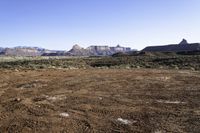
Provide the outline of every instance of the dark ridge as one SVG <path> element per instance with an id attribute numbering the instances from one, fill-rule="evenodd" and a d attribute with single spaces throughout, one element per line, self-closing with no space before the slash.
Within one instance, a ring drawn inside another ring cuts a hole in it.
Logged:
<path id="1" fill-rule="evenodd" d="M 182 52 L 186 51 L 184 52 L 191 51 L 200 51 L 200 43 L 188 43 L 187 40 L 184 39 L 178 44 L 165 45 L 161 46 L 151 46 L 147 47 L 141 51 L 150 52 Z"/>

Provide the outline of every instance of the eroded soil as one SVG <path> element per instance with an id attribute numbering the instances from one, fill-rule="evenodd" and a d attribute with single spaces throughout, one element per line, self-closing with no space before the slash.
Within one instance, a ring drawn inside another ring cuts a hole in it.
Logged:
<path id="1" fill-rule="evenodd" d="M 84 70 L 56 70 L 46 69 L 44 70 L 22 70 L 18 71 L 6 70 L 0 70 L 0 132 L 7 132 L 11 133 L 16 132 L 40 132 L 48 133 L 63 132 L 77 133 L 86 132 L 144 132 L 161 133 L 170 132 L 185 133 L 187 132 L 200 133 L 200 73 L 195 71 L 173 70 L 138 69 L 129 70 L 121 69 L 116 69 L 100 70 L 96 69 Z"/>

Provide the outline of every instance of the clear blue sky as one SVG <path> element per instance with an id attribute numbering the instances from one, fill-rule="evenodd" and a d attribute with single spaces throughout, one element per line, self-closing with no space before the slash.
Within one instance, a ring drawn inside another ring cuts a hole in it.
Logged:
<path id="1" fill-rule="evenodd" d="M 115 45 L 119 44 L 132 47 L 132 48 L 141 49 L 148 45 L 155 45 L 173 43 L 178 43 L 182 38 L 186 38 L 190 42 L 200 42 L 200 0 L 0 0 L 0 47 L 11 47 L 20 45 L 37 46 L 52 49 L 62 49 L 66 50 L 70 49 L 73 44 L 78 44 L 84 47 L 91 45 Z"/>

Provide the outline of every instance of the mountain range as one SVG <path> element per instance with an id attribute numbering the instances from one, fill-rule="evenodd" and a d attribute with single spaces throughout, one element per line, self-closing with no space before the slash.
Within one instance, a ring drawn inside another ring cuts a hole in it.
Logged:
<path id="1" fill-rule="evenodd" d="M 132 51 L 138 51 L 134 49 L 132 49 L 129 47 L 123 47 L 119 45 L 115 46 L 117 47 L 101 46 L 95 46 L 97 45 L 90 46 L 86 48 L 80 47 L 80 46 L 76 44 L 68 51 L 60 50 L 62 51 L 54 50 L 50 50 L 42 48 L 36 47 L 27 47 L 22 46 L 11 48 L 4 48 L 0 47 L 0 56 L 107 56 L 116 55 L 116 53 L 126 54 L 131 55 L 129 54 L 136 53 Z M 149 46 L 140 51 L 141 52 L 185 52 L 189 52 L 200 51 L 200 43 L 188 43 L 186 39 L 184 39 L 178 44 L 174 44 L 155 46 Z"/>
<path id="2" fill-rule="evenodd" d="M 20 46 L 12 48 L 1 48 L 0 46 L 0 55 L 3 56 L 107 56 L 112 55 L 119 52 L 125 53 L 133 51 L 137 51 L 132 49 L 128 47 L 122 47 L 118 45 L 116 47 L 102 46 L 91 46 L 87 48 L 83 48 L 76 44 L 76 45 L 73 46 L 71 50 L 67 51 L 50 50 L 42 48 L 36 47 L 28 47 Z"/>

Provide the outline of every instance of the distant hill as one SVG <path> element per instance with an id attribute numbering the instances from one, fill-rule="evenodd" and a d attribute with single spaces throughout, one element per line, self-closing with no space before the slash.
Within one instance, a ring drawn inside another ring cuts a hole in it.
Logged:
<path id="1" fill-rule="evenodd" d="M 4 55 L 4 51 L 5 49 L 1 47 L 0 48 L 0 55 Z"/>
<path id="2" fill-rule="evenodd" d="M 3 56 L 40 56 L 45 53 L 50 53 L 55 52 L 55 51 L 44 49 L 45 48 L 34 47 L 18 46 L 19 47 L 9 48 L 0 48 L 0 55 Z"/>
<path id="3" fill-rule="evenodd" d="M 0 52 L 4 51 L 4 48 L 0 47 Z"/>
<path id="4" fill-rule="evenodd" d="M 48 50 L 41 48 L 36 47 L 32 47 L 18 46 L 19 47 L 9 48 L 0 48 L 0 51 L 1 55 L 10 56 L 39 56 L 48 51 Z"/>
<path id="5" fill-rule="evenodd" d="M 140 51 L 135 50 L 128 47 L 123 47 L 119 45 L 115 46 L 117 47 L 101 46 L 93 45 L 86 48 L 84 48 L 76 44 L 68 51 L 49 50 L 47 49 L 36 47 L 28 47 L 20 46 L 12 48 L 1 48 L 0 46 L 0 55 L 3 56 L 111 56 L 115 57 L 124 56 L 163 56 L 175 55 L 179 54 L 184 55 L 199 55 L 200 53 L 200 43 L 188 43 L 187 40 L 183 39 L 179 44 L 175 44 L 156 46 L 149 46 Z"/>
<path id="6" fill-rule="evenodd" d="M 90 54 L 88 50 L 83 48 L 76 44 L 76 45 L 73 46 L 72 49 L 67 52 L 66 55 L 71 56 L 89 56 Z"/>
<path id="7" fill-rule="evenodd" d="M 37 56 L 41 55 L 41 52 L 34 48 L 23 48 L 18 47 L 14 48 L 7 48 L 4 50 L 4 54 L 7 56 Z"/>
<path id="8" fill-rule="evenodd" d="M 115 47 L 103 46 L 91 46 L 87 48 L 86 49 L 81 47 L 78 45 L 74 45 L 71 50 L 70 49 L 67 53 L 66 51 L 66 55 L 73 56 L 108 56 L 118 52 L 124 52 L 122 53 L 130 52 L 131 50 L 131 48 L 123 47 L 119 46 L 119 45 Z"/>
<path id="9" fill-rule="evenodd" d="M 183 39 L 179 44 L 174 44 L 159 46 L 149 46 L 143 49 L 142 51 L 147 52 L 181 52 L 196 51 L 200 51 L 200 43 L 188 43 L 187 40 Z"/>
<path id="10" fill-rule="evenodd" d="M 37 47 L 28 47 L 20 46 L 12 48 L 0 48 L 0 55 L 9 56 L 106 56 L 111 55 L 118 52 L 122 52 L 124 53 L 132 51 L 131 48 L 118 46 L 114 47 L 104 46 L 91 46 L 85 49 L 76 44 L 76 45 L 73 46 L 71 50 L 67 51 L 63 51 L 51 50 L 46 49 Z"/>
<path id="11" fill-rule="evenodd" d="M 91 46 L 85 49 L 77 45 L 74 45 L 72 49 L 66 53 L 69 55 L 78 56 L 107 56 L 112 55 L 119 52 L 123 52 L 124 53 L 132 51 L 132 49 L 128 47 L 123 47 L 119 46 L 119 45 L 115 47 L 103 46 Z"/>

